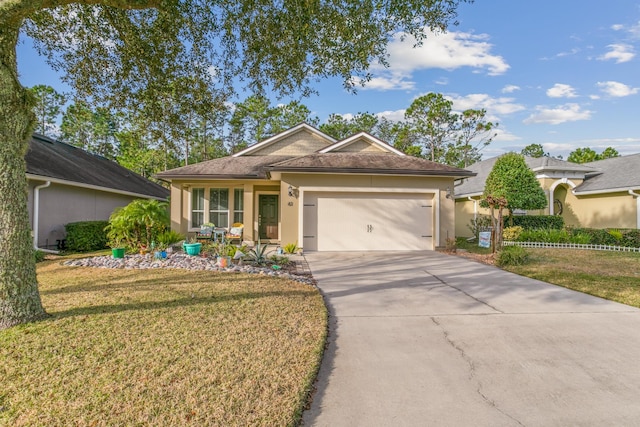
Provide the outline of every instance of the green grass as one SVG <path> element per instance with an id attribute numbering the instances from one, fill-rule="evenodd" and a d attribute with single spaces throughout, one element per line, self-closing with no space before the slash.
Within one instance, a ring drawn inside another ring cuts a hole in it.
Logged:
<path id="1" fill-rule="evenodd" d="M 531 255 L 529 264 L 516 266 L 505 266 L 503 269 L 525 276 L 544 281 L 589 294 L 640 308 L 640 254 L 636 253 L 558 249 L 526 249 Z"/>
<path id="2" fill-rule="evenodd" d="M 210 425 L 215 426 L 296 425 L 305 405 L 321 360 L 327 329 L 327 315 L 320 292 L 309 286 L 280 278 L 177 270 L 118 270 L 64 267 L 58 260 L 38 264 L 38 276 L 43 303 L 51 317 L 44 321 L 0 331 L 0 426 L 92 425 Z"/>
<path id="3" fill-rule="evenodd" d="M 466 238 L 462 237 L 458 237 L 456 240 L 456 247 L 459 249 L 465 250 L 472 253 L 482 254 L 484 255 L 492 253 L 491 248 L 485 248 L 479 247 L 477 239 L 472 242 L 468 242 Z"/>

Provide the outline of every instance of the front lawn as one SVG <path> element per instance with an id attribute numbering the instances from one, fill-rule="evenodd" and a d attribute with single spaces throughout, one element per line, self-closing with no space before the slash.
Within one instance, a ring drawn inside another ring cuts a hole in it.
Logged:
<path id="1" fill-rule="evenodd" d="M 0 425 L 24 426 L 75 425 L 99 426 L 106 425 L 294 425 L 299 419 L 320 363 L 327 329 L 327 315 L 320 292 L 308 285 L 269 276 L 170 270 L 122 270 L 64 267 L 59 260 L 39 263 L 38 276 L 43 303 L 51 317 L 44 321 L 0 331 Z"/>
<path id="2" fill-rule="evenodd" d="M 640 307 L 640 253 L 559 249 L 526 249 L 531 255 L 531 262 L 525 265 L 504 267 L 504 269 L 515 273 L 607 299 L 633 306 Z"/>

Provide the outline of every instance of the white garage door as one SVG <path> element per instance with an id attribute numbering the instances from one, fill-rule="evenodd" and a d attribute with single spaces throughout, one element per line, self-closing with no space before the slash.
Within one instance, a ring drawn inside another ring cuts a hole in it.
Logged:
<path id="1" fill-rule="evenodd" d="M 316 251 L 429 250 L 433 250 L 432 194 L 363 193 L 332 193 L 312 192 L 304 194 L 303 219 L 303 246 L 305 250 Z"/>

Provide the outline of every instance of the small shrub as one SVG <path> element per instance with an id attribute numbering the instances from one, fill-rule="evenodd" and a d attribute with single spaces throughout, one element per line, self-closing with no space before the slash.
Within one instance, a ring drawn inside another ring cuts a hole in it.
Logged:
<path id="1" fill-rule="evenodd" d="M 621 241 L 623 238 L 623 232 L 617 229 L 609 229 L 608 232 L 616 241 Z"/>
<path id="2" fill-rule="evenodd" d="M 67 249 L 76 252 L 85 252 L 99 250 L 107 248 L 107 235 L 104 230 L 107 225 L 107 221 L 83 221 L 65 224 Z"/>
<path id="3" fill-rule="evenodd" d="M 248 253 L 248 260 L 258 265 L 262 265 L 266 264 L 267 260 L 267 256 L 271 251 L 267 253 L 268 244 L 261 244 L 259 240 L 255 247 L 251 249 Z"/>
<path id="4" fill-rule="evenodd" d="M 620 242 L 621 245 L 627 247 L 636 247 L 636 248 L 640 247 L 640 229 L 631 229 L 623 231 L 623 237 L 622 242 Z"/>
<path id="5" fill-rule="evenodd" d="M 573 234 L 585 234 L 590 236 L 590 243 L 596 245 L 617 245 L 621 243 L 612 235 L 605 229 L 583 228 L 576 228 L 572 230 Z"/>
<path id="6" fill-rule="evenodd" d="M 570 242 L 576 244 L 590 244 L 591 242 L 591 236 L 587 234 L 583 233 L 573 233 L 570 238 Z"/>
<path id="7" fill-rule="evenodd" d="M 290 243 L 285 245 L 284 245 L 282 249 L 283 249 L 284 253 L 291 254 L 296 254 L 299 250 L 297 243 Z"/>
<path id="8" fill-rule="evenodd" d="M 36 250 L 34 253 L 35 259 L 36 264 L 45 260 L 45 252 L 44 252 L 40 250 Z"/>
<path id="9" fill-rule="evenodd" d="M 457 244 L 457 243 L 455 238 L 446 238 L 446 243 L 445 250 L 448 252 L 456 252 Z"/>
<path id="10" fill-rule="evenodd" d="M 507 246 L 502 249 L 497 255 L 496 264 L 501 267 L 506 266 L 523 265 L 529 262 L 529 254 L 527 250 L 519 246 Z"/>
<path id="11" fill-rule="evenodd" d="M 569 232 L 565 229 L 524 229 L 517 240 L 520 241 L 539 242 L 554 243 L 570 243 L 570 236 Z"/>
<path id="12" fill-rule="evenodd" d="M 179 242 L 185 240 L 185 236 L 173 230 L 168 230 L 164 232 L 159 234 L 156 238 L 157 242 L 169 246 Z"/>
<path id="13" fill-rule="evenodd" d="M 111 215 L 108 224 L 105 229 L 109 240 L 114 244 L 119 244 L 124 241 L 129 248 L 143 248 L 150 247 L 151 243 L 157 240 L 158 235 L 162 234 L 168 229 L 170 221 L 166 202 L 160 202 L 156 200 L 151 200 L 137 199 L 128 204 L 127 206 L 116 208 Z"/>
<path id="14" fill-rule="evenodd" d="M 477 217 L 471 220 L 467 227 L 472 231 L 474 235 L 477 239 L 479 235 L 478 233 L 491 227 L 492 224 L 490 215 L 478 215 Z"/>
<path id="15" fill-rule="evenodd" d="M 514 226 L 512 227 L 506 227 L 503 231 L 503 238 L 504 240 L 513 241 L 517 241 L 522 233 L 524 229 L 520 226 Z"/>
<path id="16" fill-rule="evenodd" d="M 282 266 L 288 265 L 291 262 L 287 256 L 274 255 L 269 258 L 269 260 L 275 264 Z"/>

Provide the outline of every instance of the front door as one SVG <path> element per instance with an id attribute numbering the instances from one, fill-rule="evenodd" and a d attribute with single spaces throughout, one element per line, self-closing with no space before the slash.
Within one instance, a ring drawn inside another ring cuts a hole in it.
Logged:
<path id="1" fill-rule="evenodd" d="M 278 240 L 278 215 L 279 195 L 259 195 L 259 213 L 258 217 L 259 235 L 260 239 L 269 239 Z"/>

